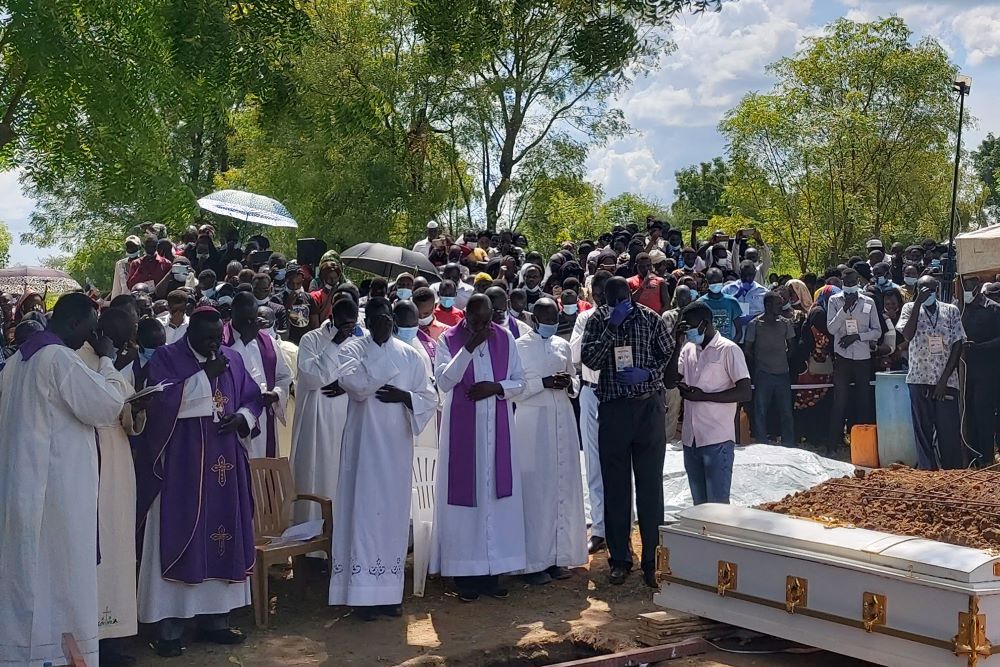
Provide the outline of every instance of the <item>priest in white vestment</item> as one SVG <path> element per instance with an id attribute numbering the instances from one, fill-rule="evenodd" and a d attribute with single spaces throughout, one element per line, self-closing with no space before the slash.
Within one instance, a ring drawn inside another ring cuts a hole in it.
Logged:
<path id="1" fill-rule="evenodd" d="M 533 312 L 535 330 L 517 340 L 517 348 L 525 374 L 525 390 L 514 400 L 517 407 L 513 440 L 520 464 L 525 511 L 526 581 L 536 585 L 571 576 L 566 569 L 586 565 L 588 557 L 580 464 L 580 445 L 576 419 L 570 397 L 579 390 L 569 343 L 557 335 L 559 309 L 553 300 L 543 297 L 536 302 Z"/>
<path id="2" fill-rule="evenodd" d="M 284 421 L 286 405 L 292 380 L 292 373 L 273 339 L 264 332 L 264 323 L 258 315 L 257 301 L 250 292 L 239 292 L 234 299 L 232 305 L 232 319 L 223 332 L 223 344 L 240 354 L 248 371 L 260 387 L 265 406 L 265 414 L 261 416 L 257 432 L 253 435 L 249 450 L 249 458 L 278 457 L 277 438 L 277 421 Z"/>
<path id="3" fill-rule="evenodd" d="M 83 293 L 70 293 L 60 298 L 53 310 L 47 330 L 32 334 L 8 361 L 0 378 L 0 525 L 3 529 L 0 556 L 0 665 L 15 667 L 69 664 L 63 652 L 62 634 L 72 632 L 88 665 L 99 664 L 98 624 L 98 455 L 94 428 L 115 422 L 124 405 L 119 376 L 113 365 L 114 346 L 108 339 L 95 339 L 98 318 L 93 302 Z M 94 341 L 101 356 L 96 373 L 88 368 L 76 352 L 87 340 Z"/>
<path id="4" fill-rule="evenodd" d="M 142 432 L 145 422 L 145 412 L 133 403 L 124 406 L 117 419 L 97 427 L 97 442 L 100 455 L 98 513 L 101 561 L 98 567 L 98 621 L 102 665 L 130 664 L 133 659 L 123 654 L 120 643 L 113 640 L 137 635 L 135 519 L 136 497 L 135 471 L 129 438 Z M 117 349 L 124 349 L 131 332 L 131 322 L 126 311 L 111 308 L 104 311 L 99 318 L 100 334 L 110 338 Z M 89 342 L 77 352 L 91 370 L 99 371 L 101 358 Z M 133 387 L 120 373 L 107 381 L 116 385 L 124 398 L 134 393 Z"/>
<path id="5" fill-rule="evenodd" d="M 292 437 L 293 442 L 290 463 L 297 492 L 323 496 L 335 501 L 340 470 L 342 438 L 346 420 L 348 399 L 344 390 L 339 386 L 340 372 L 339 354 L 343 345 L 355 337 L 358 321 L 358 306 L 350 298 L 338 300 L 333 306 L 331 317 L 318 328 L 304 334 L 299 344 L 296 395 L 297 404 Z M 323 518 L 318 503 L 300 503 L 293 508 L 295 522 L 299 523 Z"/>
<path id="6" fill-rule="evenodd" d="M 400 301 L 391 307 L 386 299 L 377 296 L 367 301 L 365 319 L 370 335 L 346 342 L 340 352 L 341 373 L 339 382 L 349 399 L 343 442 L 341 477 L 334 506 L 333 560 L 328 604 L 355 606 L 363 620 L 373 620 L 381 615 L 400 616 L 409 529 L 413 448 L 415 438 L 436 413 L 437 397 L 418 352 L 393 335 L 395 312 L 400 328 L 417 327 L 417 308 L 409 301 Z"/>
<path id="7" fill-rule="evenodd" d="M 525 568 L 524 511 L 517 451 L 511 445 L 514 421 L 511 401 L 523 391 L 524 377 L 515 342 L 507 329 L 492 323 L 493 306 L 486 295 L 474 295 L 469 302 L 465 321 L 442 335 L 436 354 L 436 379 L 444 400 L 436 483 L 435 534 L 429 571 L 454 578 L 462 600 L 476 600 L 481 593 L 502 599 L 507 592 L 499 584 L 497 575 L 521 570 Z"/>

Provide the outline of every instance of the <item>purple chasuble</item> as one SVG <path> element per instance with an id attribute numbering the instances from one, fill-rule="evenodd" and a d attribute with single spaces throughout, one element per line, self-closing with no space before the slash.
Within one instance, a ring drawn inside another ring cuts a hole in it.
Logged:
<path id="1" fill-rule="evenodd" d="M 461 382 L 452 390 L 449 430 L 448 505 L 476 507 L 476 402 L 467 397 L 467 392 L 476 382 L 473 359 L 469 361 Z M 512 467 L 509 417 L 506 400 L 500 396 L 484 400 L 496 400 L 495 415 L 495 483 L 497 499 L 512 496 Z M 509 358 L 509 341 L 499 326 L 491 322 L 491 334 L 488 339 L 492 370 L 492 381 L 499 382 L 507 378 Z M 472 336 L 472 332 L 464 322 L 443 333 L 441 338 L 454 358 Z"/>
<path id="2" fill-rule="evenodd" d="M 23 360 L 27 361 L 39 351 L 45 347 L 52 345 L 65 345 L 61 338 L 46 329 L 33 334 L 18 348 Z"/>
<path id="3" fill-rule="evenodd" d="M 276 384 L 276 352 L 273 340 L 261 330 L 256 337 L 262 360 L 266 384 L 269 391 L 273 391 Z M 268 432 L 265 455 L 269 458 L 277 458 L 276 431 L 276 420 L 272 405 L 265 409 L 265 416 L 268 428 Z M 229 323 L 224 326 L 223 335 L 223 346 L 231 347 L 235 341 L 231 327 Z M 255 429 L 252 436 L 256 437 L 259 433 L 259 429 Z"/>
<path id="4" fill-rule="evenodd" d="M 156 496 L 160 496 L 160 542 L 161 576 L 166 580 L 197 584 L 209 579 L 237 582 L 245 581 L 255 562 L 252 495 L 248 455 L 236 433 L 222 434 L 212 416 L 179 419 L 185 381 L 202 370 L 184 335 L 177 343 L 159 348 L 146 367 L 149 383 L 172 383 L 163 392 L 155 395 L 153 406 L 148 411 L 144 435 L 134 440 L 138 503 L 137 528 L 141 537 L 148 511 Z M 230 364 L 224 373 L 210 382 L 216 407 L 227 417 L 246 407 L 257 419 L 263 409 L 259 387 L 247 371 L 239 354 L 224 346 L 218 351 Z"/>

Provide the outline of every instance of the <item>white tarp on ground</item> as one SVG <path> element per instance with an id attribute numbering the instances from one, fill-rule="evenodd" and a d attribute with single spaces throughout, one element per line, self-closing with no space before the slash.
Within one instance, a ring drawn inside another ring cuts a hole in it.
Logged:
<path id="1" fill-rule="evenodd" d="M 855 467 L 848 463 L 825 458 L 803 449 L 768 445 L 749 445 L 736 448 L 731 493 L 732 505 L 753 506 L 766 502 L 776 501 L 790 494 L 810 488 L 828 479 L 852 475 Z M 664 463 L 663 476 L 665 519 L 671 519 L 674 514 L 692 505 L 691 498 L 683 463 L 683 451 L 672 451 L 668 446 Z M 584 491 L 588 522 L 590 509 L 585 469 L 583 468 Z"/>

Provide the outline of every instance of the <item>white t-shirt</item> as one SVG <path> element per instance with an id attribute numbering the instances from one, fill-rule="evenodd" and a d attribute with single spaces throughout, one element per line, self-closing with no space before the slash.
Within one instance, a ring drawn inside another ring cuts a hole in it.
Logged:
<path id="1" fill-rule="evenodd" d="M 678 364 L 684 382 L 707 393 L 713 393 L 732 389 L 738 381 L 750 378 L 744 355 L 740 347 L 717 332 L 714 337 L 704 348 L 688 341 L 680 352 Z M 684 446 L 708 446 L 736 440 L 735 421 L 737 403 L 693 402 L 685 400 L 682 439 Z"/>

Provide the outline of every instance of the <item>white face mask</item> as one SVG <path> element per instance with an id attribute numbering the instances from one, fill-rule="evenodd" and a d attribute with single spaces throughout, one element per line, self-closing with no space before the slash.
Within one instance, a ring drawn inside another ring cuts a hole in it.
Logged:
<path id="1" fill-rule="evenodd" d="M 433 322 L 434 318 L 433 314 L 429 315 L 429 316 L 417 319 L 420 326 L 428 326 Z"/>

